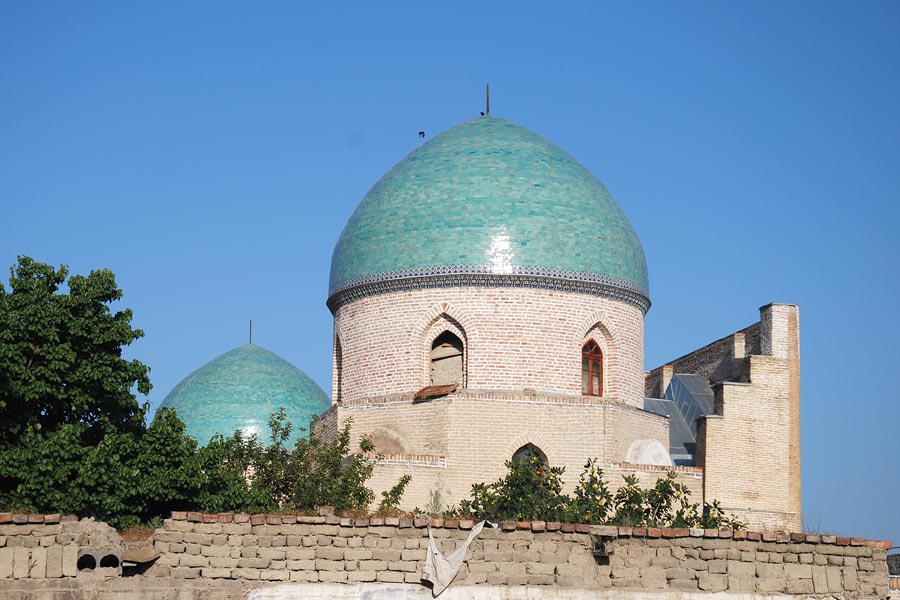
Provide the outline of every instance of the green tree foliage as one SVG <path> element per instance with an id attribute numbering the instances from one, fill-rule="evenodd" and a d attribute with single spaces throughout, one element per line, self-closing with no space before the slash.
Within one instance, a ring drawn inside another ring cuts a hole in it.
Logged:
<path id="1" fill-rule="evenodd" d="M 57 268 L 22 256 L 11 270 L 8 290 L 0 283 L 0 504 L 30 510 L 72 512 L 112 520 L 131 511 L 140 475 L 132 463 L 139 450 L 139 442 L 144 430 L 145 407 L 139 404 L 132 390 L 145 394 L 150 391 L 149 368 L 138 361 L 123 359 L 121 349 L 144 334 L 131 326 L 131 310 L 111 311 L 109 305 L 123 296 L 109 270 L 92 271 L 88 276 L 69 275 L 65 266 Z"/>
<path id="2" fill-rule="evenodd" d="M 598 467 L 596 459 L 590 459 L 585 465 L 571 499 L 567 504 L 566 516 L 568 521 L 597 524 L 605 522 L 613 504 L 613 497 L 603 477 L 603 471 Z"/>
<path id="3" fill-rule="evenodd" d="M 382 492 L 382 499 L 377 510 L 379 514 L 387 514 L 399 511 L 399 504 L 407 486 L 411 480 L 411 475 L 405 474 L 400 479 L 391 489 Z"/>
<path id="4" fill-rule="evenodd" d="M 562 483 L 561 479 L 564 469 L 560 467 L 549 467 L 537 456 L 531 456 L 526 459 L 516 459 L 506 462 L 507 475 L 502 479 L 490 484 L 476 483 L 472 488 L 471 500 L 465 500 L 460 503 L 460 510 L 474 514 L 480 519 L 505 520 L 559 520 L 563 517 L 569 499 L 562 494 Z"/>
<path id="5" fill-rule="evenodd" d="M 542 520 L 652 527 L 692 527 L 741 529 L 745 526 L 733 516 L 725 515 L 717 503 L 705 504 L 701 513 L 698 505 L 689 503 L 690 490 L 678 481 L 675 472 L 659 479 L 653 487 L 646 489 L 641 487 L 636 477 L 632 475 L 624 476 L 625 485 L 612 494 L 604 480 L 602 471 L 593 459 L 587 462 L 572 496 L 563 494 L 561 480 L 564 469 L 559 467 L 549 467 L 536 456 L 526 460 L 515 460 L 506 462 L 507 476 L 491 484 L 478 483 L 472 486 L 471 499 L 460 502 L 460 512 L 480 519 L 501 520 Z"/>
<path id="6" fill-rule="evenodd" d="M 67 280 L 68 293 L 61 291 L 68 274 L 66 267 L 54 268 L 21 255 L 17 266 L 12 268 L 8 292 L 0 283 L 0 444 L 8 445 L 28 432 L 55 432 L 65 425 L 80 425 L 79 437 L 86 442 L 98 443 L 108 432 L 141 432 L 144 425 L 144 409 L 138 403 L 132 389 L 146 395 L 151 389 L 148 367 L 136 360 L 129 361 L 122 358 L 122 348 L 144 335 L 142 331 L 131 327 L 132 312 L 128 309 L 111 313 L 109 304 L 123 297 L 112 272 L 107 270 L 92 271 L 87 277 L 74 275 Z"/>
<path id="7" fill-rule="evenodd" d="M 8 290 L 0 283 L 0 507 L 92 516 L 122 528 L 163 516 L 176 509 L 200 509 L 214 512 L 238 510 L 256 512 L 279 509 L 309 509 L 328 503 L 340 510 L 369 507 L 375 496 L 364 484 L 372 474 L 373 462 L 361 453 L 350 457 L 350 423 L 329 443 L 314 437 L 300 440 L 294 449 L 284 446 L 292 428 L 282 409 L 270 418 L 271 444 L 263 445 L 254 438 L 216 436 L 206 447 L 198 448 L 173 410 L 160 409 L 148 428 L 145 424 L 146 405 L 139 405 L 133 390 L 147 395 L 151 387 L 146 365 L 122 358 L 122 349 L 144 334 L 131 326 L 131 310 L 110 311 L 110 305 L 123 297 L 110 270 L 93 271 L 87 276 L 69 275 L 65 266 L 55 268 L 23 256 L 11 270 Z M 365 438 L 359 444 L 364 453 L 373 449 Z"/>

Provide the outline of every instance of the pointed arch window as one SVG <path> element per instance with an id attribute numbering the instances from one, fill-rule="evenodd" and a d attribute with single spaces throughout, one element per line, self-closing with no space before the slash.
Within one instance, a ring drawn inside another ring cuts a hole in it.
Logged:
<path id="1" fill-rule="evenodd" d="M 596 396 L 602 396 L 603 386 L 603 357 L 601 349 L 595 341 L 591 340 L 582 347 L 582 391 L 583 395 Z"/>
<path id="2" fill-rule="evenodd" d="M 538 447 L 531 443 L 527 443 L 514 452 L 511 460 L 516 461 L 525 462 L 527 465 L 531 463 L 532 459 L 536 459 L 540 465 L 545 466 L 549 464 L 546 454 Z"/>
<path id="3" fill-rule="evenodd" d="M 463 384 L 464 349 L 462 341 L 450 331 L 444 331 L 433 341 L 431 353 L 431 385 Z"/>

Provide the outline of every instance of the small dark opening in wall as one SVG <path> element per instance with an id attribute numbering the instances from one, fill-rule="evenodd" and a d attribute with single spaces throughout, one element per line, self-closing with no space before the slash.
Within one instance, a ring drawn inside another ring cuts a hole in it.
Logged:
<path id="1" fill-rule="evenodd" d="M 103 557 L 100 562 L 100 568 L 119 568 L 119 561 L 118 557 L 112 554 L 108 554 Z"/>
<path id="2" fill-rule="evenodd" d="M 96 567 L 96 561 L 95 557 L 89 554 L 85 554 L 78 558 L 77 563 L 77 570 L 82 571 L 94 570 Z"/>

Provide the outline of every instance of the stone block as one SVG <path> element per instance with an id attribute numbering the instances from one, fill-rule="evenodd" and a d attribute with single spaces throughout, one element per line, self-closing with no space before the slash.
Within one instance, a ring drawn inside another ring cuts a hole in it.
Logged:
<path id="1" fill-rule="evenodd" d="M 235 523 L 223 524 L 222 529 L 222 533 L 230 535 L 241 535 L 250 534 L 252 530 L 251 526 L 248 521 L 247 523 Z"/>
<path id="2" fill-rule="evenodd" d="M 379 560 L 360 560 L 357 567 L 361 570 L 374 571 L 382 571 L 387 570 L 387 561 Z"/>
<path id="3" fill-rule="evenodd" d="M 220 568 L 206 567 L 201 569 L 201 576 L 204 578 L 216 579 L 219 578 L 231 578 L 232 574 L 232 569 L 228 568 Z"/>
<path id="4" fill-rule="evenodd" d="M 209 558 L 201 555 L 184 554 L 179 556 L 179 566 L 184 567 L 191 567 L 196 568 L 205 567 L 209 567 Z"/>
<path id="5" fill-rule="evenodd" d="M 315 553 L 315 558 L 329 560 L 343 560 L 344 556 L 345 550 L 340 548 L 336 548 L 329 546 L 321 546 L 316 548 Z"/>
<path id="6" fill-rule="evenodd" d="M 698 586 L 700 590 L 714 592 L 724 591 L 728 589 L 728 578 L 726 575 L 718 574 L 700 573 L 698 580 Z"/>
<path id="7" fill-rule="evenodd" d="M 544 563 L 553 564 L 557 564 L 566 563 L 569 558 L 569 551 L 558 551 L 556 552 L 543 552 L 539 553 L 539 561 Z"/>
<path id="8" fill-rule="evenodd" d="M 228 557 L 211 557 L 209 560 L 209 564 L 211 568 L 224 568 L 231 569 L 237 567 L 239 562 L 239 559 Z"/>
<path id="9" fill-rule="evenodd" d="M 221 546 L 203 546 L 201 549 L 201 555 L 209 557 L 229 557 L 231 552 L 231 547 L 225 545 Z"/>
<path id="10" fill-rule="evenodd" d="M 739 577 L 748 577 L 752 578 L 756 576 L 756 567 L 754 563 L 739 561 L 733 561 L 729 560 L 727 564 L 728 568 L 728 575 Z"/>
<path id="11" fill-rule="evenodd" d="M 342 560 L 315 559 L 316 570 L 321 571 L 345 571 L 345 562 Z"/>
<path id="12" fill-rule="evenodd" d="M 347 572 L 342 570 L 338 571 L 334 570 L 319 570 L 318 575 L 319 582 L 330 583 L 347 582 Z"/>
<path id="13" fill-rule="evenodd" d="M 401 550 L 401 560 L 406 561 L 424 559 L 425 552 L 417 549 L 415 550 Z"/>
<path id="14" fill-rule="evenodd" d="M 310 547 L 287 547 L 285 550 L 285 560 L 307 560 L 316 558 L 316 548 Z"/>
<path id="15" fill-rule="evenodd" d="M 556 572 L 556 567 L 552 564 L 547 564 L 536 562 L 525 563 L 525 571 L 527 575 L 544 576 L 554 576 Z"/>
<path id="16" fill-rule="evenodd" d="M 709 561 L 707 565 L 709 572 L 713 574 L 726 574 L 728 571 L 728 561 L 722 559 L 718 559 Z"/>
<path id="17" fill-rule="evenodd" d="M 259 579 L 269 581 L 287 581 L 289 578 L 289 572 L 284 570 L 264 570 L 260 572 Z"/>
<path id="18" fill-rule="evenodd" d="M 665 571 L 666 579 L 670 580 L 683 579 L 693 580 L 696 579 L 695 571 L 689 569 L 681 568 L 670 568 Z"/>
<path id="19" fill-rule="evenodd" d="M 0 579 L 12 578 L 13 574 L 14 555 L 15 549 L 13 548 L 0 548 Z"/>
<path id="20" fill-rule="evenodd" d="M 413 561 L 395 561 L 391 562 L 388 562 L 388 570 L 395 571 L 411 573 L 412 572 L 416 572 L 418 568 L 417 562 Z"/>
<path id="21" fill-rule="evenodd" d="M 492 573 L 497 571 L 496 563 L 491 563 L 479 561 L 480 562 L 472 562 L 468 564 L 468 569 L 470 573 Z"/>
<path id="22" fill-rule="evenodd" d="M 187 543 L 205 545 L 212 545 L 212 536 L 208 534 L 202 534 L 194 532 L 190 532 L 183 535 L 183 541 Z"/>
<path id="23" fill-rule="evenodd" d="M 387 571 L 380 571 L 376 573 L 376 581 L 380 582 L 389 583 L 404 583 L 404 574 L 399 572 Z"/>
<path id="24" fill-rule="evenodd" d="M 361 570 L 356 570 L 347 574 L 347 582 L 372 582 L 376 581 L 376 577 L 377 575 L 375 571 Z"/>
<path id="25" fill-rule="evenodd" d="M 812 569 L 811 565 L 801 564 L 785 564 L 783 569 L 788 580 L 803 579 L 812 579 Z"/>
<path id="26" fill-rule="evenodd" d="M 304 570 L 302 571 L 291 571 L 289 574 L 289 580 L 293 582 L 319 582 L 319 576 L 317 572 L 313 570 Z"/>
<path id="27" fill-rule="evenodd" d="M 843 591 L 843 588 L 841 574 L 841 568 L 833 566 L 827 566 L 825 570 L 828 593 L 834 594 Z"/>
<path id="28" fill-rule="evenodd" d="M 355 560 L 362 561 L 371 560 L 373 556 L 373 551 L 369 549 L 360 548 L 358 549 L 348 549 L 343 551 L 344 559 L 347 560 Z"/>
<path id="29" fill-rule="evenodd" d="M 70 544 L 63 546 L 62 567 L 62 577 L 74 577 L 77 573 L 77 563 L 78 547 L 74 544 Z"/>
<path id="30" fill-rule="evenodd" d="M 280 548 L 260 547 L 257 553 L 258 557 L 271 560 L 286 560 L 286 551 L 284 548 Z"/>
<path id="31" fill-rule="evenodd" d="M 858 575 L 855 569 L 846 567 L 842 568 L 843 589 L 846 591 L 855 592 L 859 590 L 859 582 Z"/>
<path id="32" fill-rule="evenodd" d="M 297 560 L 286 560 L 286 568 L 289 570 L 315 570 L 315 560 L 311 559 L 301 559 Z"/>
<path id="33" fill-rule="evenodd" d="M 668 586 L 670 589 L 680 591 L 695 592 L 699 589 L 697 580 L 693 579 L 673 579 L 668 582 Z"/>
<path id="34" fill-rule="evenodd" d="M 54 545 L 47 548 L 41 548 L 44 552 L 44 575 L 41 577 L 52 578 L 58 578 L 62 576 L 62 547 L 58 545 Z M 31 577 L 36 577 L 33 573 Z M 34 567 L 31 572 L 34 573 Z"/>
<path id="35" fill-rule="evenodd" d="M 372 550 L 372 559 L 390 561 L 399 561 L 401 558 L 401 550 L 385 548 L 386 549 L 377 548 Z"/>
<path id="36" fill-rule="evenodd" d="M 736 576 L 730 575 L 728 577 L 728 591 L 736 593 L 751 593 L 755 591 L 755 577 Z"/>
<path id="37" fill-rule="evenodd" d="M 199 568 L 181 567 L 176 567 L 171 570 L 171 575 L 173 578 L 188 579 L 194 579 L 200 577 L 201 570 Z"/>
<path id="38" fill-rule="evenodd" d="M 810 594 L 814 591 L 812 578 L 808 579 L 788 579 L 786 583 L 786 592 L 789 594 Z"/>
<path id="39" fill-rule="evenodd" d="M 261 570 L 252 568 L 236 568 L 232 570 L 232 578 L 237 579 L 258 580 L 261 572 Z"/>

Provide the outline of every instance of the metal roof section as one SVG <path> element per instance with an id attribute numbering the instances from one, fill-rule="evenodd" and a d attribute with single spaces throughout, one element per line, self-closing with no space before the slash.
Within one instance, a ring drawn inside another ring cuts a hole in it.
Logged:
<path id="1" fill-rule="evenodd" d="M 670 456 L 674 465 L 679 466 L 693 466 L 695 462 L 695 451 L 696 445 L 695 436 L 681 412 L 672 400 L 662 399 L 644 399 L 644 410 L 662 416 L 669 417 L 669 434 Z"/>
<path id="2" fill-rule="evenodd" d="M 678 407 L 685 421 L 689 424 L 692 435 L 695 437 L 697 428 L 696 422 L 700 417 L 714 413 L 714 395 L 707 379 L 701 375 L 689 374 L 675 374 L 665 392 L 665 399 L 670 400 Z"/>
<path id="3" fill-rule="evenodd" d="M 707 379 L 701 375 L 689 374 L 675 374 L 669 384 L 662 399 L 648 398 L 644 400 L 644 410 L 669 418 L 670 455 L 674 464 L 678 466 L 694 466 L 696 462 L 696 436 L 698 419 L 714 412 L 714 395 Z"/>

